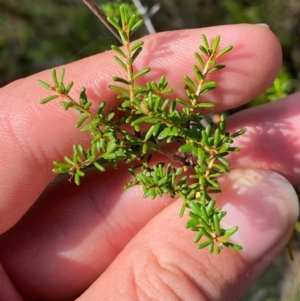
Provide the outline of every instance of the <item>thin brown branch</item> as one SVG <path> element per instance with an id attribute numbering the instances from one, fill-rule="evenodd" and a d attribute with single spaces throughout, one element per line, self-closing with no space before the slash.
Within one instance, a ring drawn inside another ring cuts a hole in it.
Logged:
<path id="1" fill-rule="evenodd" d="M 107 21 L 107 17 L 106 16 L 96 4 L 91 0 L 83 0 L 83 1 L 88 7 L 97 17 L 104 25 L 114 36 L 122 45 L 122 41 L 118 33 L 112 25 Z"/>

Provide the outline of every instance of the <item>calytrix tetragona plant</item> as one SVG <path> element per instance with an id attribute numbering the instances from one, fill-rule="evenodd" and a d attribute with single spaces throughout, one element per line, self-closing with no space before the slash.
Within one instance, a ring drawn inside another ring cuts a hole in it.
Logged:
<path id="1" fill-rule="evenodd" d="M 124 77 L 113 77 L 114 84 L 109 87 L 116 92 L 120 105 L 115 108 L 105 109 L 106 103 L 102 102 L 96 112 L 90 110 L 92 104 L 88 99 L 83 87 L 78 100 L 73 99 L 69 94 L 74 82 L 64 83 L 64 68 L 57 77 L 56 70 L 52 70 L 52 85 L 39 80 L 40 85 L 55 93 L 41 100 L 42 105 L 60 97 L 60 104 L 65 110 L 74 109 L 81 115 L 76 125 L 82 131 L 88 131 L 91 135 L 91 146 L 87 149 L 78 144 L 73 146 L 73 158 L 65 156 L 63 162 L 54 161 L 54 173 L 69 173 L 78 186 L 85 173 L 84 168 L 93 166 L 103 173 L 111 165 L 115 167 L 121 162 L 128 164 L 132 180 L 124 185 L 126 189 L 138 185 L 142 186 L 144 195 L 153 199 L 167 193 L 173 198 L 178 195 L 183 201 L 180 213 L 181 218 L 187 209 L 190 217 L 186 224 L 187 228 L 197 233 L 194 242 L 198 244 L 198 248 L 208 247 L 209 251 L 219 253 L 224 246 L 238 250 L 243 247 L 229 242 L 228 238 L 236 232 L 238 228 L 223 229 L 220 223 L 226 212 L 217 207 L 212 195 L 221 192 L 217 177 L 229 173 L 230 162 L 225 158 L 229 153 L 240 150 L 232 145 L 234 138 L 244 133 L 243 130 L 231 134 L 226 131 L 226 117 L 222 114 L 219 123 L 202 124 L 204 109 L 213 108 L 214 104 L 201 101 L 201 96 L 217 87 L 217 82 L 207 80 L 207 75 L 222 69 L 226 65 L 216 62 L 232 49 L 231 45 L 219 51 L 220 36 L 216 36 L 210 44 L 205 35 L 201 35 L 202 43 L 199 47 L 200 51 L 195 53 L 194 77 L 183 76 L 186 99 L 177 98 L 172 100 L 167 97 L 172 90 L 168 85 L 167 79 L 163 76 L 156 82 L 152 81 L 141 87 L 135 81 L 151 71 L 146 67 L 137 71 L 134 64 L 142 50 L 144 41 L 130 42 L 130 35 L 144 23 L 134 15 L 129 16 L 125 7 L 121 5 L 120 10 L 121 19 L 120 24 L 108 17 L 108 22 L 118 30 L 124 47 L 112 46 L 112 50 L 116 53 L 114 59 L 124 71 Z M 164 157 L 164 162 L 154 162 L 155 152 Z"/>

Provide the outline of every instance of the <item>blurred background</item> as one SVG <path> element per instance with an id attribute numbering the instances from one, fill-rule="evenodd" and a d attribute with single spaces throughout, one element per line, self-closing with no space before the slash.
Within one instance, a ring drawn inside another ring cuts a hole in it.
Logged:
<path id="1" fill-rule="evenodd" d="M 84 57 L 110 49 L 111 43 L 118 43 L 112 35 L 94 15 L 81 0 L 54 0 L 50 1 L 32 0 L 0 0 L 0 87 L 12 81 L 48 68 L 78 60 Z M 127 0 L 119 1 L 93 0 L 108 16 L 117 17 L 118 8 L 121 3 L 127 3 L 131 10 L 139 13 L 144 12 L 144 18 L 148 19 L 149 23 L 148 30 L 145 26 L 138 36 L 145 35 L 152 31 L 160 31 L 212 26 L 214 25 L 238 23 L 267 23 L 280 40 L 283 51 L 283 63 L 281 71 L 274 83 L 265 93 L 246 106 L 253 106 L 276 100 L 295 91 L 300 91 L 300 0 L 194 0 L 158 0 L 154 1 L 146 0 Z M 294 261 L 291 261 L 287 251 L 278 256 L 270 267 L 252 286 L 241 301 L 293 301 L 300 300 L 300 261 L 299 244 L 296 239 L 293 244 Z"/>

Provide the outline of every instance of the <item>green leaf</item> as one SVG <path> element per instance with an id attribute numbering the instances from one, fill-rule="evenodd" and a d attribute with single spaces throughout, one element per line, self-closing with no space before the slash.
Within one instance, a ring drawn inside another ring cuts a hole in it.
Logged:
<path id="1" fill-rule="evenodd" d="M 86 89 L 83 87 L 80 92 L 80 94 L 79 101 L 82 106 L 83 106 L 88 102 L 86 93 Z"/>
<path id="2" fill-rule="evenodd" d="M 220 37 L 221 36 L 217 35 L 214 40 L 212 44 L 212 49 L 213 53 L 215 53 L 218 47 L 220 41 Z"/>
<path id="3" fill-rule="evenodd" d="M 145 68 L 134 74 L 132 78 L 134 80 L 147 73 L 150 71 L 150 67 L 146 67 L 148 68 Z"/>
<path id="4" fill-rule="evenodd" d="M 213 141 L 214 146 L 217 146 L 220 140 L 220 130 L 218 127 L 215 131 L 214 136 L 214 143 Z"/>
<path id="5" fill-rule="evenodd" d="M 147 132 L 145 136 L 145 140 L 147 140 L 153 135 L 155 124 L 154 126 L 153 124 Z"/>
<path id="6" fill-rule="evenodd" d="M 136 49 L 131 58 L 131 64 L 132 64 L 141 52 L 142 51 L 142 47 L 140 47 Z M 150 67 L 149 70 L 150 72 Z"/>
<path id="7" fill-rule="evenodd" d="M 214 81 L 210 81 L 208 82 L 207 82 L 202 85 L 200 95 L 202 95 L 206 93 L 211 90 L 215 89 L 217 87 L 217 83 Z"/>
<path id="8" fill-rule="evenodd" d="M 59 86 L 63 84 L 65 72 L 65 70 L 63 67 L 60 71 L 58 83 Z"/>
<path id="9" fill-rule="evenodd" d="M 131 32 L 131 30 L 134 25 L 136 21 L 136 16 L 134 13 L 129 19 L 128 23 L 128 27 L 127 25 L 129 32 Z"/>
<path id="10" fill-rule="evenodd" d="M 58 82 L 56 73 L 56 69 L 52 69 L 51 72 L 52 79 L 54 84 L 57 86 L 59 85 Z"/>
<path id="11" fill-rule="evenodd" d="M 201 38 L 203 42 L 205 48 L 208 49 L 209 49 L 209 44 L 207 39 L 205 35 L 203 34 L 201 34 Z"/>
<path id="12" fill-rule="evenodd" d="M 222 56 L 227 53 L 233 49 L 233 46 L 229 45 L 231 46 L 228 46 L 221 50 L 216 56 L 216 58 L 218 58 Z"/>
<path id="13" fill-rule="evenodd" d="M 188 152 L 192 150 L 194 146 L 194 143 L 193 142 L 189 142 L 185 144 L 180 147 L 179 147 L 178 151 L 182 153 L 184 153 Z"/>
<path id="14" fill-rule="evenodd" d="M 129 91 L 126 89 L 122 87 L 115 85 L 110 85 L 109 88 L 113 90 L 117 91 L 127 96 L 129 96 Z"/>
<path id="15" fill-rule="evenodd" d="M 233 234 L 237 232 L 238 228 L 237 226 L 226 230 L 225 229 L 224 237 L 228 238 L 229 237 L 233 235 Z"/>
<path id="16" fill-rule="evenodd" d="M 199 82 L 204 79 L 204 75 L 202 73 L 196 65 L 194 65 L 193 69 L 196 75 L 197 79 Z"/>
<path id="17" fill-rule="evenodd" d="M 89 115 L 87 115 L 83 116 L 76 124 L 76 127 L 79 128 L 84 122 L 85 121 L 89 118 Z"/>
<path id="18" fill-rule="evenodd" d="M 131 122 L 131 125 L 134 126 L 138 125 L 145 121 L 149 118 L 148 116 L 144 116 L 144 117 L 139 118 Z"/>
<path id="19" fill-rule="evenodd" d="M 238 251 L 243 249 L 242 246 L 235 244 L 227 242 L 224 242 L 223 245 L 231 249 L 237 250 Z"/>
<path id="20" fill-rule="evenodd" d="M 127 72 L 127 66 L 126 65 L 119 57 L 115 56 L 114 55 L 114 60 L 120 65 L 123 70 Z"/>
<path id="21" fill-rule="evenodd" d="M 102 172 L 106 171 L 105 170 L 105 168 L 97 162 L 95 162 L 93 163 L 96 168 Z"/>
<path id="22" fill-rule="evenodd" d="M 215 104 L 211 103 L 206 103 L 200 102 L 202 103 L 197 103 L 195 107 L 196 108 L 214 108 L 215 106 Z"/>
<path id="23" fill-rule="evenodd" d="M 71 80 L 66 87 L 65 90 L 65 94 L 68 94 L 73 86 L 74 84 L 73 80 L 72 82 Z"/>
<path id="24" fill-rule="evenodd" d="M 213 216 L 214 229 L 217 234 L 220 235 L 221 230 L 220 226 L 220 222 L 217 215 L 215 213 Z"/>
<path id="25" fill-rule="evenodd" d="M 124 58 L 127 58 L 126 54 L 125 54 L 121 48 L 115 45 L 112 45 L 111 48 L 113 50 L 118 53 L 118 54 Z"/>
<path id="26" fill-rule="evenodd" d="M 216 156 L 219 161 L 227 167 L 231 167 L 229 166 L 231 165 L 229 161 L 222 156 Z"/>
<path id="27" fill-rule="evenodd" d="M 199 47 L 200 51 L 201 51 L 208 57 L 209 57 L 209 53 L 207 49 L 201 45 Z"/>
<path id="28" fill-rule="evenodd" d="M 59 97 L 59 95 L 53 95 L 49 96 L 45 98 L 44 98 L 39 102 L 42 104 L 44 104 L 51 101 L 52 100 L 53 100 Z"/>
<path id="29" fill-rule="evenodd" d="M 47 89 L 51 89 L 51 85 L 50 85 L 45 82 L 41 80 L 37 80 L 37 83 L 41 86 Z"/>
<path id="30" fill-rule="evenodd" d="M 212 240 L 208 240 L 198 245 L 198 249 L 202 249 L 212 244 L 214 242 Z"/>
<path id="31" fill-rule="evenodd" d="M 120 77 L 114 76 L 113 79 L 114 81 L 123 83 L 127 85 L 130 85 L 130 82 L 125 79 L 124 79 Z"/>
<path id="32" fill-rule="evenodd" d="M 120 7 L 120 11 L 121 21 L 123 28 L 127 25 L 128 21 L 128 14 L 127 7 L 125 5 L 121 5 Z"/>
<path id="33" fill-rule="evenodd" d="M 144 23 L 142 19 L 139 20 L 132 26 L 131 31 L 130 33 L 133 34 L 139 27 L 143 25 L 143 23 Z"/>
<path id="34" fill-rule="evenodd" d="M 208 70 L 208 73 L 213 73 L 211 72 L 217 71 L 225 67 L 225 64 L 221 64 L 217 65 L 213 67 Z"/>
<path id="35" fill-rule="evenodd" d="M 200 53 L 195 52 L 194 55 L 202 68 L 206 67 L 205 66 L 205 64 L 202 58 L 199 54 Z"/>
<path id="36" fill-rule="evenodd" d="M 191 79 L 190 77 L 186 76 L 184 76 L 184 79 L 188 86 L 195 91 L 197 90 L 197 88 L 195 84 Z"/>
<path id="37" fill-rule="evenodd" d="M 120 32 L 124 32 L 122 28 L 120 26 L 113 18 L 107 17 L 107 21 L 117 29 L 120 35 Z"/>
<path id="38" fill-rule="evenodd" d="M 139 41 L 137 42 L 133 45 L 131 46 L 130 51 L 132 52 L 136 50 L 137 48 L 141 48 L 144 44 L 144 41 Z"/>

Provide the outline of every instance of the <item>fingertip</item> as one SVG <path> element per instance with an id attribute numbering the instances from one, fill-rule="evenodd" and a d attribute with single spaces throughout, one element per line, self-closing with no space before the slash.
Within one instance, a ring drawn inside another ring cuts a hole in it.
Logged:
<path id="1" fill-rule="evenodd" d="M 243 249 L 240 253 L 243 258 L 249 262 L 254 262 L 260 259 L 267 253 L 270 258 L 275 257 L 286 245 L 290 238 L 299 213 L 299 207 L 297 195 L 291 184 L 283 177 L 275 172 L 264 170 L 238 169 L 232 171 L 229 175 L 220 180 L 223 193 L 218 198 L 219 203 L 228 214 L 224 219 L 222 226 L 228 228 L 235 226 L 239 227 L 238 231 L 232 238 L 232 242 L 242 245 Z"/>

